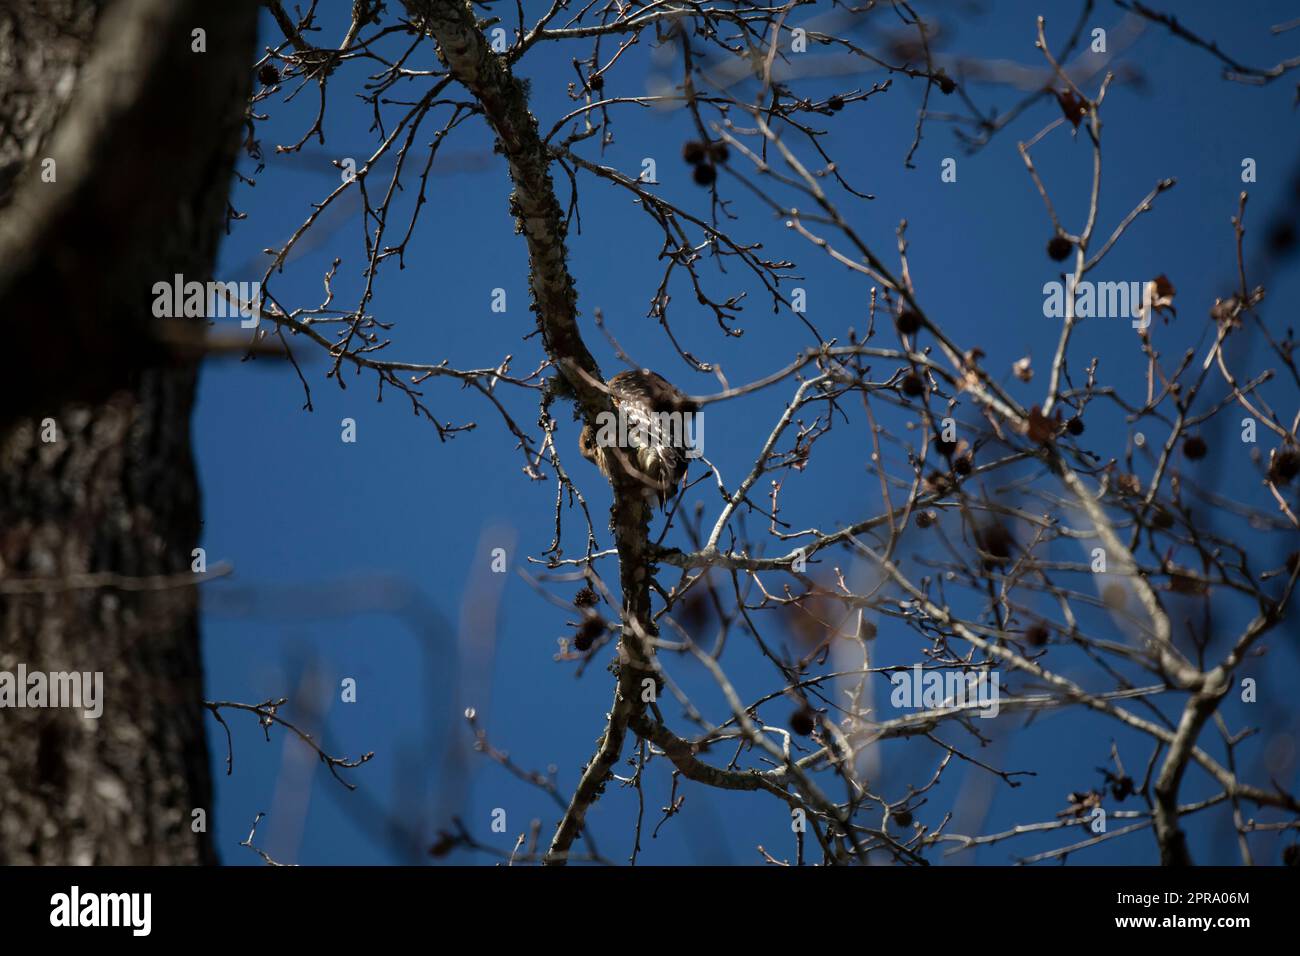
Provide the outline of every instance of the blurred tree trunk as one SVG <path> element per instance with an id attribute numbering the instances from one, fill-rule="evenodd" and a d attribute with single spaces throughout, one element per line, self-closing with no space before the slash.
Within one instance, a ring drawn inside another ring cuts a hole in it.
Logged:
<path id="1" fill-rule="evenodd" d="M 196 588 L 187 583 L 202 524 L 189 424 L 198 364 L 170 355 L 153 331 L 153 282 L 210 278 L 217 244 L 226 222 L 227 197 L 246 99 L 258 14 L 252 0 L 6 0 L 0 7 L 0 328 L 7 346 L 0 354 L 0 670 L 103 672 L 103 716 L 88 720 L 80 710 L 0 708 L 0 863 L 215 863 L 210 835 L 192 829 L 197 809 L 210 824 L 212 792 L 205 736 Z"/>

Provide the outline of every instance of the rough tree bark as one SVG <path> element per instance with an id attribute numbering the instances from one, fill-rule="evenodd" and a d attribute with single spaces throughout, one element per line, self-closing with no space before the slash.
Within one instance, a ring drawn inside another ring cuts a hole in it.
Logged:
<path id="1" fill-rule="evenodd" d="M 103 672 L 103 714 L 95 721 L 72 709 L 0 709 L 0 863 L 138 864 L 216 862 L 210 836 L 190 826 L 195 808 L 211 816 L 211 784 L 204 728 L 196 595 L 190 569 L 202 522 L 188 426 L 198 365 L 169 354 L 152 328 L 153 282 L 210 279 L 246 102 L 258 11 L 251 0 L 211 4 L 198 0 L 9 0 L 0 7 L 0 326 L 7 343 L 0 362 L 0 670 Z M 54 160 L 54 182 L 41 178 L 46 157 Z M 194 50 L 195 30 L 202 29 L 206 52 Z"/>
<path id="2" fill-rule="evenodd" d="M 469 4 L 463 0 L 405 0 L 408 12 L 436 41 L 440 58 L 457 80 L 472 92 L 497 137 L 514 185 L 512 208 L 529 247 L 532 302 L 549 356 L 574 393 L 588 424 L 612 407 L 598 367 L 583 340 L 577 322 L 577 294 L 567 260 L 565 219 L 549 171 L 551 156 L 540 137 L 522 85 L 502 58 L 491 52 Z M 618 677 L 608 722 L 551 842 L 545 863 L 563 865 L 575 839 L 580 835 L 587 810 L 599 796 L 622 751 L 629 725 L 645 716 L 644 682 L 656 680 L 652 650 L 645 640 L 658 634 L 651 615 L 650 580 L 654 570 L 648 532 L 649 513 L 638 482 L 616 471 L 612 523 L 618 552 L 623 606 Z"/>

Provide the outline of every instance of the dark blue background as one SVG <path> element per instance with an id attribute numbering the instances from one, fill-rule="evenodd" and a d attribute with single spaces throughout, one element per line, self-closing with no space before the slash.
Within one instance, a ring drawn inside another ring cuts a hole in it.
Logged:
<path id="1" fill-rule="evenodd" d="M 418 862 L 439 827 L 458 814 L 478 839 L 506 851 L 536 817 L 548 841 L 561 810 L 547 797 L 472 751 L 462 711 L 472 705 L 493 743 L 529 770 L 555 765 L 565 800 L 593 749 L 611 699 L 607 648 L 581 677 L 554 656 L 573 616 L 521 577 L 552 539 L 555 484 L 527 480 L 514 441 L 484 398 L 445 379 L 425 384 L 429 406 L 441 420 L 479 426 L 446 442 L 390 388 L 378 404 L 374 375 L 345 372 L 346 391 L 324 377 L 329 360 L 312 344 L 298 345 L 316 411 L 305 412 L 302 385 L 285 363 L 221 361 L 205 367 L 195 421 L 209 561 L 232 561 L 232 578 L 205 586 L 203 627 L 208 698 L 251 701 L 290 696 L 286 717 L 321 735 L 335 754 L 377 753 L 346 792 L 299 740 L 278 730 L 265 742 L 251 715 L 232 714 L 234 775 L 225 776 L 225 735 L 209 721 L 217 798 L 214 832 L 226 863 L 260 862 L 239 845 L 258 811 L 267 811 L 257 842 L 278 859 L 306 864 Z M 922 85 L 897 76 L 891 89 L 824 122 L 826 147 L 848 179 L 875 201 L 836 200 L 876 251 L 893 264 L 897 221 L 907 218 L 911 270 L 922 304 L 959 344 L 984 348 L 987 365 L 1026 405 L 1041 399 L 1059 324 L 1042 316 L 1042 286 L 1060 271 L 1042 252 L 1051 226 L 1015 148 L 1060 114 L 1046 99 L 971 156 L 943 123 L 928 121 L 913 169 L 904 168 Z M 1166 273 L 1177 288 L 1178 319 L 1154 332 L 1166 357 L 1207 343 L 1209 303 L 1234 287 L 1234 215 L 1244 156 L 1259 163 L 1246 222 L 1258 231 L 1287 190 L 1298 153 L 1293 80 L 1261 88 L 1224 81 L 1213 58 L 1150 28 L 1122 56 L 1146 81 L 1112 87 L 1103 109 L 1105 162 L 1099 236 L 1112 228 L 1164 176 L 1179 180 L 1131 230 L 1092 278 L 1131 281 Z M 512 229 L 507 172 L 482 121 L 471 117 L 443 147 L 482 170 L 437 172 L 403 272 L 386 264 L 369 311 L 394 324 L 388 358 L 482 368 L 513 354 L 516 374 L 533 370 L 541 357 L 528 306 L 526 246 Z M 1055 817 L 1071 791 L 1097 786 L 1113 739 L 1139 778 L 1151 749 L 1111 720 L 1071 710 L 999 721 L 979 759 L 1006 770 L 1034 770 L 1016 789 L 958 760 L 917 817 L 932 827 L 955 806 L 955 832 L 985 833 Z M 697 395 L 718 390 L 716 381 L 685 367 L 646 310 L 662 273 L 659 233 L 625 191 L 580 176 L 582 220 L 567 242 L 587 341 L 608 375 L 620 366 L 590 318 L 597 307 L 630 354 Z M 258 131 L 269 165 L 233 197 L 247 215 L 223 245 L 217 278 L 258 279 L 249 261 L 286 238 L 339 179 L 329 160 L 373 151 L 369 109 L 353 95 L 364 68 L 346 64 L 331 80 L 325 144 L 290 159 L 273 156 L 272 144 L 297 142 L 315 114 L 314 86 L 287 105 L 268 99 Z M 759 863 L 756 843 L 785 858 L 793 853 L 786 806 L 764 795 L 718 793 L 686 782 L 684 811 L 648 838 L 668 800 L 668 768 L 659 760 L 647 774 L 644 863 Z M 730 259 L 727 276 L 702 263 L 715 297 L 748 289 L 741 339 L 725 339 L 684 284 L 675 284 L 670 320 L 684 347 L 738 383 L 780 367 L 813 339 Z M 811 319 L 828 338 L 865 328 L 869 285 L 790 234 L 726 172 L 718 189 L 741 218 L 725 229 L 797 261 Z M 827 529 L 880 512 L 862 413 L 819 445 L 811 467 L 786 479 L 783 518 Z M 1233 729 L 1250 720 L 1266 730 L 1238 753 L 1244 777 L 1297 786 L 1294 621 L 1267 638 L 1270 654 L 1243 667 L 1261 680 L 1261 704 L 1224 706 Z M 692 131 L 685 113 L 620 106 L 611 111 L 615 141 L 601 155 L 593 139 L 578 150 L 633 177 L 654 157 L 661 194 L 707 215 L 707 192 L 693 185 L 677 151 Z M 1267 33 L 1294 12 L 1284 3 L 1181 3 L 1180 16 L 1246 61 L 1266 66 L 1294 53 L 1298 33 Z M 1003 1 L 979 12 L 945 6 L 945 50 L 1036 67 L 1033 4 Z M 791 391 L 784 386 L 708 410 L 705 451 L 734 483 L 747 470 Z M 363 263 L 362 218 L 354 213 L 319 248 L 295 260 L 270 287 L 281 303 L 315 305 L 331 257 L 343 257 L 336 286 L 344 309 L 355 303 Z M 1086 139 L 1057 128 L 1033 152 L 1066 227 L 1078 231 L 1085 213 L 1091 153 Z M 1071 351 L 1077 384 L 1088 357 L 1100 356 L 1100 377 L 1141 400 L 1146 370 L 1126 321 L 1082 323 Z M 587 43 L 537 46 L 519 65 L 544 132 L 574 105 L 565 92 Z M 886 744 L 873 758 L 872 789 L 894 800 L 928 779 L 942 752 L 924 741 Z M 626 860 L 637 797 L 612 782 L 587 819 L 603 853 Z M 1217 489 L 1273 512 L 1243 446 L 1227 431 L 1213 455 Z M 604 547 L 609 490 L 595 470 L 576 455 L 568 405 L 558 405 L 560 452 L 588 498 Z M 1237 862 L 1228 814 L 1220 808 L 1187 820 L 1197 862 Z M 1076 831 L 1034 836 L 947 858 L 955 863 L 997 863 L 1084 837 Z M 773 675 L 735 633 L 725 663 L 744 696 L 773 690 Z M 1088 850 L 1077 863 L 1154 863 L 1154 840 L 1147 831 Z M 606 96 L 645 93 L 650 51 L 645 41 L 607 75 Z M 668 666 L 715 721 L 728 715 L 695 663 L 673 658 Z M 1292 320 L 1295 276 L 1275 275 L 1263 313 L 1276 332 Z M 1087 435 L 1104 454 L 1121 453 L 1126 424 L 1102 410 Z M 915 637 L 884 623 L 879 661 L 916 661 Z M 801 84 L 812 97 L 885 79 L 880 72 Z M 1049 4 L 1048 36 L 1056 47 L 1077 17 L 1076 4 Z M 524 426 L 536 421 L 535 396 L 503 388 L 498 392 Z M 1110 686 L 1094 666 L 1048 660 L 1090 688 Z M 976 84 L 978 103 L 1008 109 L 1021 91 Z M 1240 369 L 1272 365 L 1258 342 L 1232 354 Z M 1260 544 L 1259 568 L 1276 567 L 1289 547 L 1275 537 Z M 566 511 L 566 555 L 582 551 L 582 517 Z M 1029 386 L 1013 381 L 1009 364 L 1029 353 L 1039 373 Z M 1226 640 L 1249 609 L 1225 602 L 1219 612 Z M 1288 421 L 1297 396 L 1282 382 L 1269 398 Z M 1194 766 L 1183 792 L 1185 801 L 1214 792 Z M 1281 841 L 1264 835 L 1254 841 L 1260 861 L 1277 862 Z M 1115 30 L 1123 11 L 1102 3 L 1091 22 Z M 694 492 L 711 524 L 719 503 L 707 483 Z M 512 573 L 491 575 L 490 552 L 505 547 Z M 339 703 L 341 678 L 358 680 L 357 703 Z M 358 443 L 340 442 L 341 418 L 357 420 Z M 940 182 L 943 158 L 957 158 L 958 182 Z M 506 809 L 508 833 L 490 832 L 492 809 Z M 345 3 L 319 43 L 343 34 Z M 489 310 L 495 287 L 507 290 L 507 313 Z M 451 863 L 491 862 L 488 854 L 456 852 Z M 764 636 L 781 646 L 791 639 L 770 620 Z M 437 67 L 427 43 L 412 65 Z M 554 169 L 562 203 L 568 203 L 567 178 Z M 576 585 L 550 587 L 562 605 Z M 964 733 L 941 733 L 975 753 Z M 1213 727 L 1202 740 L 1221 756 Z M 530 20 L 549 4 L 524 3 Z M 278 39 L 268 16 L 263 42 Z M 958 107 L 934 94 L 931 108 Z"/>

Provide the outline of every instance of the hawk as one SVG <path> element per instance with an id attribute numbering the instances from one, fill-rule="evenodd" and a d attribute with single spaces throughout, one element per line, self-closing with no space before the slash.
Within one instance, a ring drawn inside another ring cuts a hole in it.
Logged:
<path id="1" fill-rule="evenodd" d="M 593 426 L 585 423 L 579 437 L 579 449 L 582 455 L 597 466 L 607 479 L 612 481 L 615 468 L 641 482 L 647 500 L 657 500 L 662 509 L 674 494 L 686 473 L 690 447 L 687 436 L 690 420 L 698 411 L 698 406 L 683 393 L 655 372 L 642 369 L 616 374 L 607 383 L 615 414 Z"/>

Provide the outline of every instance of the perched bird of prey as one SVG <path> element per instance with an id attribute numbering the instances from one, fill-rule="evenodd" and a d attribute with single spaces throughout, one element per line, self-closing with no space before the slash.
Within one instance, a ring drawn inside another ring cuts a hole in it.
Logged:
<path id="1" fill-rule="evenodd" d="M 655 372 L 643 369 L 618 373 L 607 382 L 614 411 L 595 426 L 584 425 L 579 438 L 579 451 L 612 481 L 616 469 L 643 484 L 646 499 L 657 500 L 662 509 L 675 493 L 687 470 L 688 459 L 699 453 L 692 450 L 691 437 L 699 438 L 698 408 L 687 396 Z"/>

